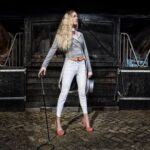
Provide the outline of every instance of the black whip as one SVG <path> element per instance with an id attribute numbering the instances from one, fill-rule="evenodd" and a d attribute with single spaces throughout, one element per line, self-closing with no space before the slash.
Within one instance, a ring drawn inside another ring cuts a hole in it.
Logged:
<path id="1" fill-rule="evenodd" d="M 48 120 L 46 107 L 45 96 L 45 92 L 44 88 L 43 77 L 41 77 L 41 81 L 42 93 L 43 100 L 45 113 L 45 117 L 47 130 L 47 135 L 48 141 L 47 142 L 42 144 L 38 146 L 37 150 L 38 150 L 42 149 L 40 148 L 47 145 L 48 146 L 52 149 L 50 150 L 54 150 L 54 148 L 55 148 L 53 144 L 50 143 L 49 129 Z"/>

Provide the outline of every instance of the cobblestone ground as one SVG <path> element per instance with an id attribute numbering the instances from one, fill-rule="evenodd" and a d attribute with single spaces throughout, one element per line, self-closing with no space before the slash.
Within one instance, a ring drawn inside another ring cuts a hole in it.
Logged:
<path id="1" fill-rule="evenodd" d="M 55 134 L 54 119 L 55 121 L 55 113 L 48 111 L 48 117 L 50 137 L 50 143 L 54 146 L 55 150 L 150 150 L 150 110 L 119 110 L 117 111 L 94 111 L 90 112 L 89 117 L 90 115 L 91 125 L 95 128 L 94 132 L 90 134 L 85 132 L 81 126 L 80 119 L 82 115 L 81 112 L 64 112 L 62 120 L 63 127 L 67 133 L 62 137 L 57 137 Z M 0 150 L 36 150 L 39 146 L 47 141 L 47 133 L 45 119 L 45 114 L 43 110 L 40 112 L 0 112 Z M 41 147 L 42 150 L 48 150 L 52 148 L 45 147 Z"/>

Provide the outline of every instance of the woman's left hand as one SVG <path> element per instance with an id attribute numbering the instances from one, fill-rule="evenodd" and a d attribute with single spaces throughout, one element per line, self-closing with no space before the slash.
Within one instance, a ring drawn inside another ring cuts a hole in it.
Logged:
<path id="1" fill-rule="evenodd" d="M 88 78 L 89 78 L 94 74 L 92 72 L 88 72 Z"/>

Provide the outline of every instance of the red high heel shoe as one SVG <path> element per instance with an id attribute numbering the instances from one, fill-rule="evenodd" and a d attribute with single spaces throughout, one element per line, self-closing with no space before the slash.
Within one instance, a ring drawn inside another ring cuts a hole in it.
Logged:
<path id="1" fill-rule="evenodd" d="M 57 126 L 57 122 L 55 121 L 56 134 L 58 136 L 63 136 L 65 133 L 63 129 L 59 129 L 58 131 Z"/>
<path id="2" fill-rule="evenodd" d="M 86 124 L 85 120 L 82 116 L 81 122 L 84 129 L 89 133 L 93 132 L 94 129 L 91 127 L 87 127 Z"/>

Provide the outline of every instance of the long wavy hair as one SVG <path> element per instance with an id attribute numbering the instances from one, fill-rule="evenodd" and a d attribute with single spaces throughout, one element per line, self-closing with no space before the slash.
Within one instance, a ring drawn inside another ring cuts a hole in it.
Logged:
<path id="1" fill-rule="evenodd" d="M 73 19 L 73 13 L 77 13 L 73 10 L 70 10 L 65 13 L 59 26 L 56 34 L 57 44 L 58 42 L 58 48 L 63 51 L 67 51 L 69 48 L 71 44 L 72 36 Z M 77 30 L 78 26 L 78 24 L 76 27 Z"/>

